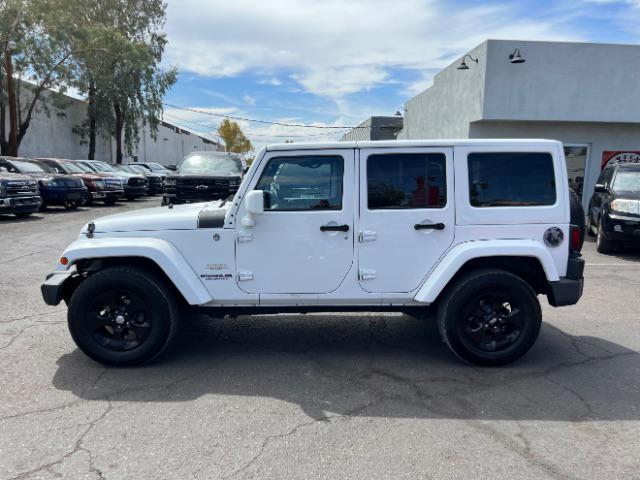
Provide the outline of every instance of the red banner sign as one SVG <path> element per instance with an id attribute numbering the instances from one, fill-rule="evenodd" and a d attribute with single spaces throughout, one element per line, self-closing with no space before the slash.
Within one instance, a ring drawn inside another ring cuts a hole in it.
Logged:
<path id="1" fill-rule="evenodd" d="M 601 168 L 602 170 L 608 163 L 613 161 L 623 163 L 640 163 L 640 151 L 605 151 L 603 152 Z"/>

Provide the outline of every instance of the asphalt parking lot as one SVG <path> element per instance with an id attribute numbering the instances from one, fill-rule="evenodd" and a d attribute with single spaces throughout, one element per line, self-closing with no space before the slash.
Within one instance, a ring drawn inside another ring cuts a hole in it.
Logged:
<path id="1" fill-rule="evenodd" d="M 535 348 L 515 365 L 497 370 L 460 365 L 441 342 L 435 325 L 400 315 L 288 315 L 216 320 L 194 317 L 169 354 L 149 367 L 107 370 L 77 351 L 65 327 L 66 307 L 49 308 L 40 300 L 39 285 L 65 246 L 76 237 L 81 226 L 95 216 L 159 203 L 159 197 L 115 206 L 38 214 L 30 219 L 0 218 L 0 312 L 0 478 L 213 479 L 269 478 L 438 479 L 635 479 L 640 478 L 640 254 L 597 255 L 592 241 L 585 246 L 587 284 L 582 302 L 573 308 L 551 309 L 543 299 L 545 325 Z"/>

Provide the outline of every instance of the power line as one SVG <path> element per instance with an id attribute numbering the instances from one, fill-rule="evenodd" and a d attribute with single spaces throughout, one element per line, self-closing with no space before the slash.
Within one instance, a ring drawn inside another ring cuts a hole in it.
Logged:
<path id="1" fill-rule="evenodd" d="M 200 114 L 212 116 L 220 118 L 227 118 L 235 120 L 264 124 L 298 128 L 328 129 L 337 130 L 348 130 L 364 128 L 373 128 L 370 126 L 326 126 L 303 124 L 294 124 L 262 120 L 216 113 L 204 110 L 186 107 L 182 107 L 168 103 L 163 103 L 164 105 L 169 107 Z"/>
<path id="2" fill-rule="evenodd" d="M 352 130 L 350 129 L 344 129 L 337 131 L 318 134 L 302 135 L 269 134 L 262 133 L 258 133 L 247 131 L 246 134 L 253 137 L 276 138 L 311 138 L 335 135 L 338 135 Z M 180 122 L 184 122 L 188 124 L 197 126 L 200 131 L 214 136 L 219 139 L 221 138 L 216 134 L 209 130 L 212 126 L 185 119 L 174 114 L 173 113 L 163 112 L 163 114 L 173 118 Z"/>

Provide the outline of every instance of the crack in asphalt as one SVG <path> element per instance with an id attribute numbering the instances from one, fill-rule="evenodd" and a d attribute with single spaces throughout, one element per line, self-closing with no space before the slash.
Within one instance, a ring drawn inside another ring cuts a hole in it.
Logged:
<path id="1" fill-rule="evenodd" d="M 21 473 L 14 477 L 12 477 L 8 480 L 23 480 L 41 471 L 50 469 L 55 466 L 60 464 L 74 455 L 79 451 L 91 452 L 89 450 L 82 446 L 83 441 L 93 428 L 111 412 L 113 408 L 111 401 L 107 399 L 107 406 L 103 412 L 95 419 L 89 422 L 88 426 L 81 435 L 77 438 L 73 448 L 57 459 L 35 468 Z"/>

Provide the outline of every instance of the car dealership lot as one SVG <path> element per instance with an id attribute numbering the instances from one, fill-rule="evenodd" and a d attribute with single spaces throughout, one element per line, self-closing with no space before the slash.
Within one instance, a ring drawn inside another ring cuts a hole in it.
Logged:
<path id="1" fill-rule="evenodd" d="M 158 198 L 106 207 L 36 214 L 31 219 L 0 218 L 0 240 L 3 250 L 0 266 L 0 478 L 164 478 L 550 478 L 565 479 L 636 478 L 640 467 L 640 267 L 640 254 L 598 255 L 591 240 L 584 246 L 587 263 L 585 296 L 577 306 L 554 310 L 543 304 L 545 322 L 540 340 L 528 355 L 510 367 L 491 370 L 460 365 L 442 344 L 435 325 L 395 314 L 289 315 L 214 320 L 192 317 L 172 350 L 155 363 L 139 368 L 107 369 L 91 361 L 77 350 L 65 328 L 65 307 L 47 308 L 40 298 L 39 284 L 83 224 L 99 215 L 158 204 Z"/>

